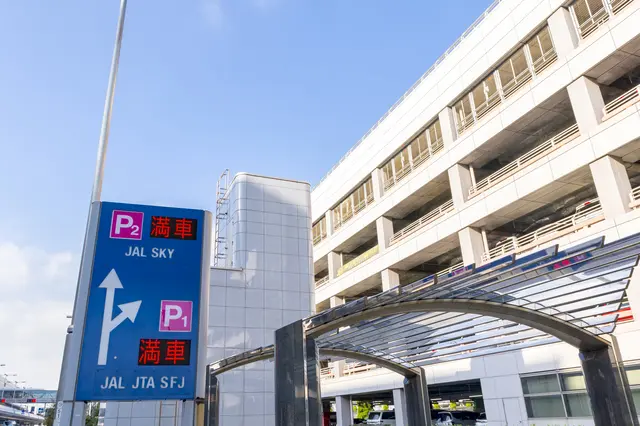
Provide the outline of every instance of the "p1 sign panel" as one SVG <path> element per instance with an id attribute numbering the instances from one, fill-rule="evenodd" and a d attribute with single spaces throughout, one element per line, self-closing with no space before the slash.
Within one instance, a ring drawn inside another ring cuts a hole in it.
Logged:
<path id="1" fill-rule="evenodd" d="M 204 262 L 209 263 L 209 254 L 204 252 L 207 233 L 205 212 L 197 210 L 111 203 L 101 203 L 96 243 L 76 392 L 76 400 L 88 401 L 181 399 L 195 399 L 202 286 Z"/>

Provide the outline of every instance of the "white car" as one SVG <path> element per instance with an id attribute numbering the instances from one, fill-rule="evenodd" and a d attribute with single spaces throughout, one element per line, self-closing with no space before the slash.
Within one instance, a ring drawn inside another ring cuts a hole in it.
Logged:
<path id="1" fill-rule="evenodd" d="M 371 424 L 375 425 L 394 426 L 396 425 L 395 415 L 395 411 L 373 411 L 369 413 L 366 422 L 367 425 Z"/>
<path id="2" fill-rule="evenodd" d="M 480 416 L 477 412 L 463 411 L 442 411 L 437 413 L 438 414 L 436 419 L 434 423 L 435 426 L 477 426 L 476 420 L 478 420 Z"/>

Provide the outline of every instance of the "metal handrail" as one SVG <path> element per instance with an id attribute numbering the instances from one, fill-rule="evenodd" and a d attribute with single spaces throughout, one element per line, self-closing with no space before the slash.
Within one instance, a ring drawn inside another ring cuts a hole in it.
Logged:
<path id="1" fill-rule="evenodd" d="M 363 263 L 367 260 L 379 253 L 379 246 L 376 245 L 340 267 L 337 272 L 337 277 Z"/>
<path id="2" fill-rule="evenodd" d="M 476 120 L 480 120 L 482 118 L 501 104 L 502 99 L 500 93 L 498 89 L 496 89 L 496 92 L 492 95 L 490 97 L 487 101 L 483 102 L 478 106 L 476 106 Z"/>
<path id="3" fill-rule="evenodd" d="M 640 186 L 637 187 L 632 189 L 629 195 L 630 197 L 630 205 L 629 203 L 630 208 L 634 209 L 640 206 Z"/>
<path id="4" fill-rule="evenodd" d="M 593 14 L 583 22 L 578 24 L 578 31 L 583 39 L 590 35 L 598 28 L 604 23 L 608 21 L 610 16 L 606 6 L 603 1 L 602 7 Z M 575 15 L 575 4 L 578 2 L 575 2 L 573 6 Z M 582 0 L 585 2 L 586 4 L 586 0 Z"/>
<path id="5" fill-rule="evenodd" d="M 534 61 L 532 65 L 534 70 L 536 74 L 538 74 L 545 70 L 557 60 L 557 53 L 553 47 L 542 53 L 541 57 Z"/>
<path id="6" fill-rule="evenodd" d="M 331 367 L 324 367 L 326 368 L 321 368 L 320 371 L 321 379 L 326 379 L 335 378 L 335 376 L 334 369 Z"/>
<path id="7" fill-rule="evenodd" d="M 527 67 L 512 79 L 505 83 L 503 81 L 502 87 L 503 95 L 506 99 L 527 83 L 532 80 L 532 75 L 531 70 Z"/>
<path id="8" fill-rule="evenodd" d="M 344 375 L 351 375 L 360 373 L 372 370 L 377 368 L 377 365 L 368 363 L 360 363 L 356 362 L 354 363 L 346 363 L 344 370 Z"/>
<path id="9" fill-rule="evenodd" d="M 412 234 L 433 221 L 449 212 L 454 210 L 453 200 L 450 200 L 421 217 L 393 235 L 390 240 L 390 245 L 394 245 L 399 241 Z"/>
<path id="10" fill-rule="evenodd" d="M 374 201 L 374 198 L 372 194 L 368 194 L 366 199 L 362 200 L 351 209 L 347 214 L 334 224 L 334 230 L 336 230 L 343 226 L 347 222 Z M 340 206 L 336 207 L 340 209 Z"/>
<path id="11" fill-rule="evenodd" d="M 322 241 L 326 239 L 327 235 L 326 233 L 327 232 L 323 233 L 314 237 L 313 242 L 314 247 L 316 245 Z"/>
<path id="12" fill-rule="evenodd" d="M 608 0 L 611 7 L 612 13 L 616 14 L 631 3 L 634 1 L 632 0 Z"/>
<path id="13" fill-rule="evenodd" d="M 455 271 L 464 267 L 464 262 L 460 262 L 449 267 L 436 273 L 437 276 L 440 276 L 447 275 Z"/>
<path id="14" fill-rule="evenodd" d="M 472 110 L 471 112 L 461 118 L 459 114 L 456 115 L 456 128 L 460 136 L 467 130 L 474 126 L 477 123 Z"/>
<path id="15" fill-rule="evenodd" d="M 610 118 L 625 109 L 631 106 L 640 101 L 640 84 L 606 104 L 603 109 L 603 120 Z"/>
<path id="16" fill-rule="evenodd" d="M 324 277 L 316 281 L 315 280 L 315 285 L 316 289 L 317 289 L 328 283 L 330 279 L 330 278 L 328 275 Z"/>
<path id="17" fill-rule="evenodd" d="M 446 57 L 450 55 L 461 42 L 471 34 L 490 13 L 494 9 L 504 0 L 495 0 L 476 21 L 449 47 L 435 62 L 403 95 L 399 100 L 395 102 L 389 110 L 362 136 L 360 140 L 347 151 L 342 157 L 323 177 L 314 188 L 321 184 L 363 141 L 366 138 L 393 112 L 419 85 L 423 81 L 443 62 Z"/>
<path id="18" fill-rule="evenodd" d="M 444 147 L 444 143 L 442 138 L 440 138 L 431 145 L 431 149 L 423 151 L 420 155 L 410 160 L 407 165 L 404 166 L 391 177 L 383 182 L 384 191 L 388 190 L 421 165 L 442 151 Z"/>
<path id="19" fill-rule="evenodd" d="M 473 185 L 469 189 L 469 196 L 473 197 L 495 185 L 525 167 L 570 141 L 578 137 L 580 134 L 577 123 L 557 135 L 537 146 L 530 151 Z"/>
<path id="20" fill-rule="evenodd" d="M 487 252 L 483 253 L 482 260 L 485 262 L 498 258 L 511 253 L 517 253 L 525 251 L 557 238 L 590 226 L 600 221 L 604 220 L 604 214 L 598 198 L 591 202 L 589 207 L 561 220 L 544 226 L 534 231 L 524 235 L 510 238 Z"/>

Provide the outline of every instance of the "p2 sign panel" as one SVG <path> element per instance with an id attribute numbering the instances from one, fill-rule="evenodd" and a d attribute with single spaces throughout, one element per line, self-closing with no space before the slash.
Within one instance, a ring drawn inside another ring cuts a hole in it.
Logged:
<path id="1" fill-rule="evenodd" d="M 195 399 L 200 323 L 200 309 L 206 309 L 207 301 L 201 304 L 203 278 L 203 272 L 209 265 L 209 254 L 205 253 L 207 233 L 207 215 L 204 211 L 163 207 L 109 203 L 103 202 L 101 206 L 96 242 L 76 391 L 76 400 L 85 401 L 182 399 Z"/>

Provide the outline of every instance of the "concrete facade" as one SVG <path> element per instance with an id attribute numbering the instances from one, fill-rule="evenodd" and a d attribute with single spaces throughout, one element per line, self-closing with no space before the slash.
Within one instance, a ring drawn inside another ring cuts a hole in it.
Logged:
<path id="1" fill-rule="evenodd" d="M 576 2 L 507 0 L 497 2 L 474 29 L 468 32 L 332 170 L 311 193 L 313 223 L 325 215 L 330 216 L 332 209 L 368 176 L 374 176 L 374 201 L 313 247 L 314 273 L 320 278 L 333 256 L 345 259 L 372 238 L 377 238 L 380 251 L 338 274 L 334 272 L 316 288 L 317 311 L 366 295 L 411 283 L 415 278 L 459 265 L 481 264 L 504 254 L 522 255 L 555 244 L 563 248 L 603 235 L 609 242 L 640 231 L 640 217 L 632 190 L 638 187 L 640 146 L 640 90 L 618 85 L 640 69 L 640 27 L 640 1 L 602 3 L 607 21 L 593 27 L 577 22 Z M 594 425 L 590 416 L 530 417 L 521 380 L 529 375 L 581 372 L 578 351 L 562 343 L 424 366 L 429 386 L 479 379 L 489 426 L 523 425 Z M 511 92 L 501 91 L 499 103 L 487 112 L 480 112 L 483 90 L 474 90 L 516 50 L 529 43 L 547 27 L 555 56 L 551 63 L 538 69 L 530 50 L 526 59 L 533 76 Z M 321 381 L 323 398 L 339 397 L 341 401 L 363 394 L 386 391 L 401 399 L 402 377 L 379 368 L 358 373 L 336 374 Z M 443 148 L 387 184 L 382 173 L 392 159 L 437 120 L 440 126 Z M 640 326 L 633 320 L 617 324 L 616 333 L 626 365 L 640 364 Z M 637 273 L 626 292 L 632 312 L 640 310 L 640 279 Z M 473 124 L 460 126 L 462 115 L 454 108 L 471 93 Z"/>
<path id="2" fill-rule="evenodd" d="M 228 267 L 212 268 L 209 315 L 208 361 L 213 362 L 238 353 L 274 343 L 274 330 L 311 314 L 314 308 L 312 285 L 310 241 L 310 187 L 305 183 L 239 173 L 234 179 L 229 189 L 230 213 L 227 230 L 230 251 L 227 255 Z M 273 361 L 264 361 L 222 374 L 219 378 L 221 391 L 220 426 L 269 426 L 275 423 Z"/>

